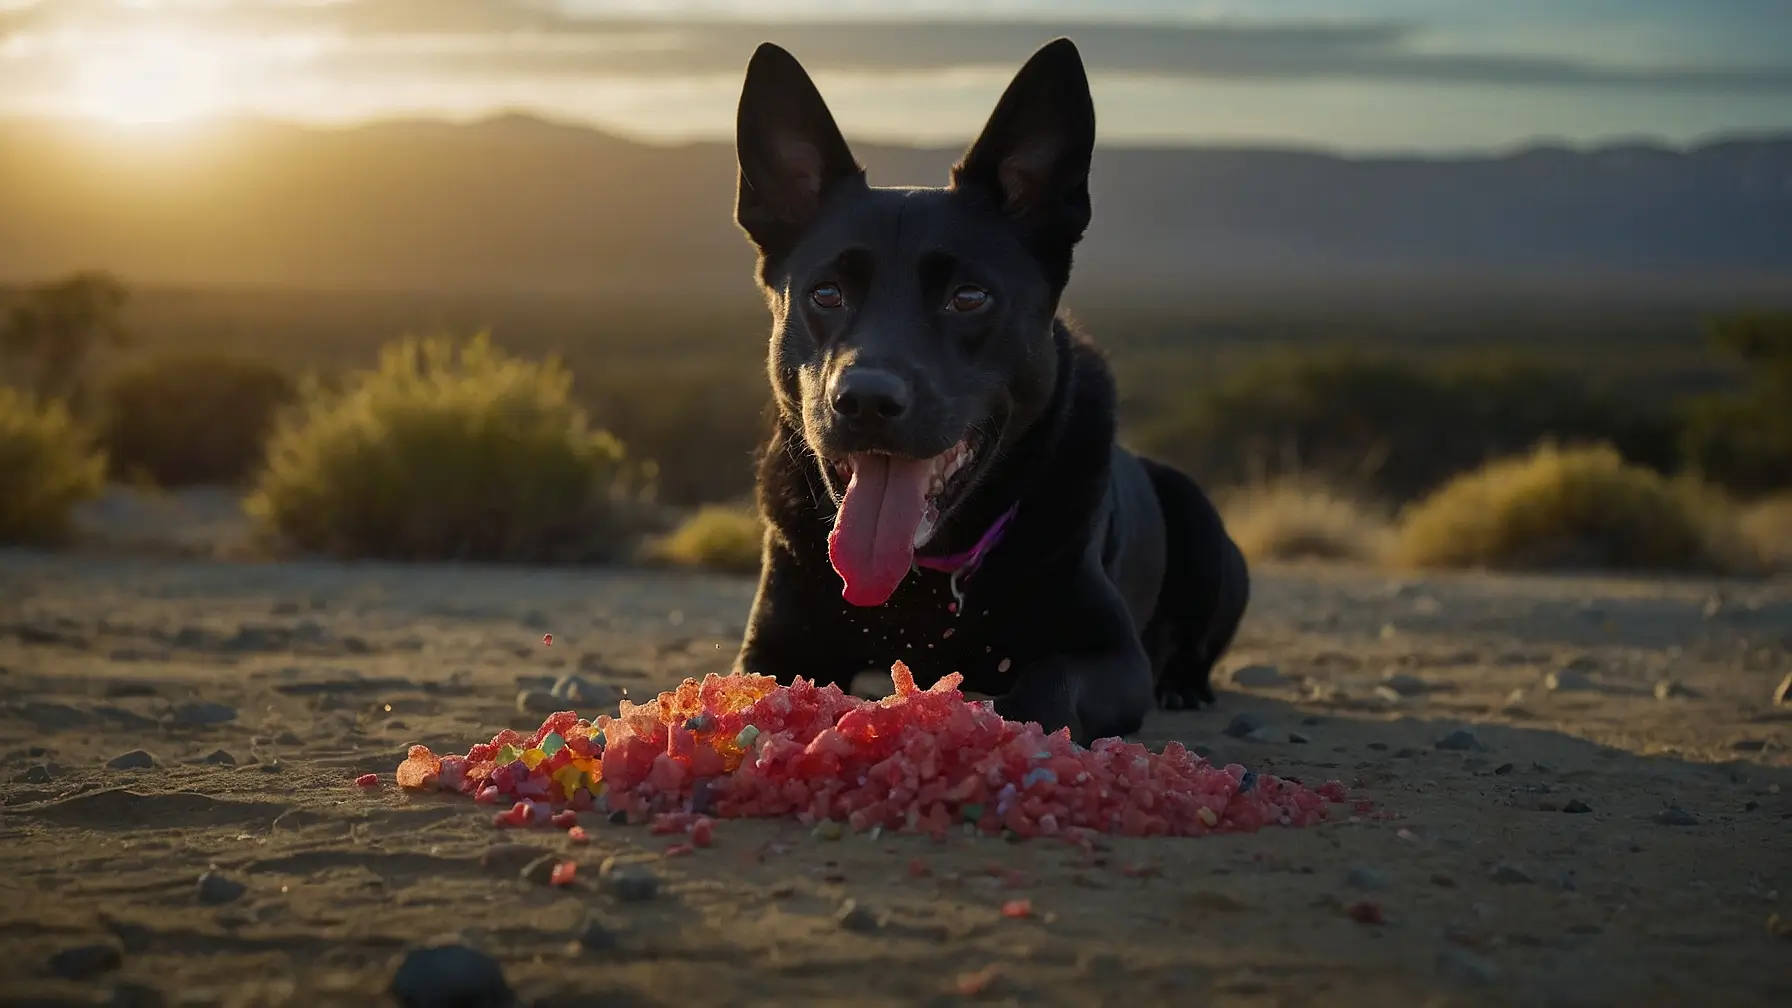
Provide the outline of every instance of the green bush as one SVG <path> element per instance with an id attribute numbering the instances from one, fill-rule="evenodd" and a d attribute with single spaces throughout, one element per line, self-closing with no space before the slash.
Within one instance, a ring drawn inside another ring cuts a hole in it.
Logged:
<path id="1" fill-rule="evenodd" d="M 1501 459 L 1461 475 L 1405 510 L 1395 548 L 1395 559 L 1404 566 L 1428 568 L 1545 569 L 1597 569 L 1722 572 L 1751 569 L 1753 559 L 1741 545 L 1735 515 L 1721 496 L 1696 482 L 1671 481 L 1653 470 L 1627 463 L 1614 448 L 1604 445 L 1565 449 L 1546 443 L 1525 456 Z"/>
<path id="2" fill-rule="evenodd" d="M 299 409 L 281 423 L 269 445 L 267 466 L 247 507 L 294 546 L 341 556 L 417 560 L 555 561 L 614 557 L 627 547 L 632 528 L 629 472 L 621 444 L 605 432 L 592 430 L 570 396 L 570 374 L 556 361 L 536 363 L 505 356 L 482 335 L 461 346 L 447 340 L 407 340 L 384 349 L 377 370 L 353 376 L 339 393 L 312 388 Z"/>
<path id="3" fill-rule="evenodd" d="M 1405 502 L 1492 458 L 1523 451 L 1544 438 L 1612 442 L 1632 458 L 1657 468 L 1671 469 L 1675 456 L 1672 415 L 1607 396 L 1576 375 L 1505 360 L 1436 369 L 1348 354 L 1272 357 L 1193 399 L 1183 410 L 1143 425 L 1135 438 L 1142 450 L 1180 464 L 1214 485 L 1257 484 L 1293 477 L 1312 478 L 1361 497 Z"/>
<path id="4" fill-rule="evenodd" d="M 106 463 L 104 455 L 91 450 L 62 405 L 54 403 L 41 407 L 12 389 L 0 387 L 0 544 L 52 544 L 65 538 L 69 531 L 71 513 L 75 505 L 98 496 L 104 486 Z"/>
<path id="5" fill-rule="evenodd" d="M 296 399 L 296 384 L 285 371 L 270 363 L 219 355 L 176 355 L 149 360 L 122 371 L 105 386 L 100 404 L 100 442 L 110 457 L 114 473 L 133 479 L 143 477 L 163 486 L 242 482 L 260 468 L 278 413 Z"/>
<path id="6" fill-rule="evenodd" d="M 701 508 L 669 535 L 655 543 L 649 553 L 652 558 L 680 566 L 743 574 L 757 573 L 760 568 L 764 526 L 756 512 L 750 509 L 714 505 Z"/>

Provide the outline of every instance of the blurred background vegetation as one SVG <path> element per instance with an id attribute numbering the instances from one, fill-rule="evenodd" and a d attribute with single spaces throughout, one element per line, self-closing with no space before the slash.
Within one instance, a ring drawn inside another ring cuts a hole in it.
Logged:
<path id="1" fill-rule="evenodd" d="M 5 291 L 6 440 L 11 479 L 52 483 L 5 533 L 11 540 L 52 538 L 59 524 L 40 515 L 95 493 L 94 464 L 118 480 L 167 488 L 218 483 L 242 487 L 270 531 L 295 548 L 354 556 L 531 560 L 617 558 L 641 535 L 691 514 L 692 526 L 646 545 L 645 557 L 744 572 L 756 564 L 759 525 L 749 510 L 753 453 L 767 427 L 763 307 L 750 303 L 709 307 L 596 299 L 131 292 L 116 277 L 90 272 Z M 1785 495 L 1792 491 L 1792 313 L 1656 318 L 1651 325 L 1582 316 L 1407 319 L 1211 314 L 1115 301 L 1071 305 L 1076 321 L 1109 349 L 1124 388 L 1124 440 L 1185 467 L 1220 497 L 1239 540 L 1258 558 L 1316 557 L 1442 566 L 1572 565 L 1745 571 L 1786 553 Z M 1475 541 L 1452 510 L 1501 525 Z M 1724 526 L 1755 546 L 1713 545 L 1710 521 Z"/>

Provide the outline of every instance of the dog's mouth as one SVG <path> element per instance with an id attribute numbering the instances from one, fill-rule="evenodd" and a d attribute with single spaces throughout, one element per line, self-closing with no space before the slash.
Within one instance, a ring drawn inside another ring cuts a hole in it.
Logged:
<path id="1" fill-rule="evenodd" d="M 928 544 L 971 483 L 978 449 L 968 437 L 932 458 L 915 459 L 879 452 L 858 452 L 834 462 L 835 473 L 846 483 L 829 543 L 829 559 L 845 584 L 843 596 L 851 605 L 876 606 L 886 602 L 910 570 L 917 550 Z"/>

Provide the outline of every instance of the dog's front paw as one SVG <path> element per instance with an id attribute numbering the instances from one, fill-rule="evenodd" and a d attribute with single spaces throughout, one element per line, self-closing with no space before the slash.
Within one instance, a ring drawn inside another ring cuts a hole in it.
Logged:
<path id="1" fill-rule="evenodd" d="M 1182 710 L 1196 710 L 1216 703 L 1216 698 L 1209 683 L 1203 681 L 1183 684 L 1160 683 L 1157 689 L 1157 700 L 1160 707 L 1165 710 L 1175 711 Z"/>
<path id="2" fill-rule="evenodd" d="M 1092 740 L 1087 737 L 1080 720 L 1073 709 L 1061 704 L 1039 702 L 1037 698 L 1016 691 L 994 699 L 994 709 L 1007 720 L 1023 723 L 1038 723 L 1046 733 L 1050 734 L 1064 728 L 1069 728 L 1071 739 L 1080 745 L 1088 745 Z"/>

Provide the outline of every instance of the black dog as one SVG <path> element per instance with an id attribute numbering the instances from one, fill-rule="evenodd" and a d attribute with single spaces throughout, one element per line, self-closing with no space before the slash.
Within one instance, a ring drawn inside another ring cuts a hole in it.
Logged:
<path id="1" fill-rule="evenodd" d="M 759 503 L 768 524 L 761 578 L 736 670 L 846 685 L 855 673 L 905 660 L 924 684 L 957 670 L 967 691 L 992 695 L 1005 717 L 1069 730 L 1078 742 L 1135 732 L 1156 701 L 1174 709 L 1211 702 L 1210 667 L 1231 641 L 1248 599 L 1246 565 L 1205 494 L 1185 475 L 1117 447 L 1114 384 L 1102 356 L 1056 318 L 1074 247 L 1091 219 L 1088 177 L 1094 140 L 1094 110 L 1080 56 L 1068 39 L 1042 47 L 1019 72 L 945 189 L 872 189 L 808 75 L 788 51 L 765 43 L 750 60 L 738 113 L 738 222 L 760 251 L 759 275 L 774 317 L 768 366 L 778 415 L 759 470 Z"/>

